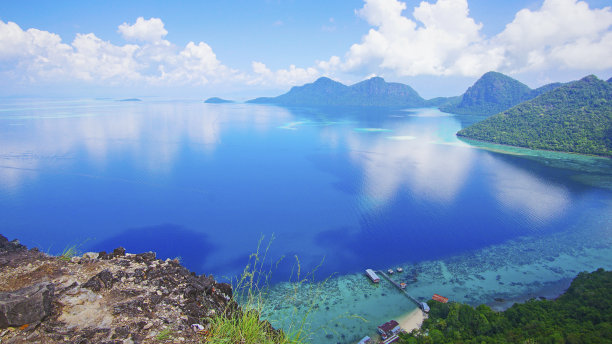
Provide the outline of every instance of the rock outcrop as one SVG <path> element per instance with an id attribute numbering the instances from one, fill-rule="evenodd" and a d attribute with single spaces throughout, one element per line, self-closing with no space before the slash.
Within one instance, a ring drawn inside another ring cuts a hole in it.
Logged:
<path id="1" fill-rule="evenodd" d="M 209 318 L 218 315 L 230 317 L 240 313 L 240 308 L 232 299 L 232 289 L 230 285 L 216 282 L 213 276 L 197 275 L 183 267 L 178 260 L 157 260 L 154 252 L 130 254 L 119 248 L 110 253 L 87 253 L 80 257 L 54 257 L 40 252 L 36 249 L 29 250 L 17 241 L 9 241 L 0 234 L 0 343 L 141 343 L 158 342 L 159 336 L 170 337 L 173 342 L 202 342 Z"/>
<path id="2" fill-rule="evenodd" d="M 42 282 L 35 285 L 25 287 L 13 292 L 0 293 L 0 328 L 6 328 L 10 326 L 15 327 L 19 327 L 27 324 L 39 322 L 49 315 L 51 308 L 51 301 L 53 297 L 54 289 L 54 284 L 47 282 Z"/>

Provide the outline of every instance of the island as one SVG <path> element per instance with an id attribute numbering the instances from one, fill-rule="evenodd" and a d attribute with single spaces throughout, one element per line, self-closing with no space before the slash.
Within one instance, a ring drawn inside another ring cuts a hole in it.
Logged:
<path id="1" fill-rule="evenodd" d="M 458 99 L 446 98 L 437 98 L 430 101 L 431 106 L 438 106 L 441 111 L 451 113 L 465 115 L 470 115 L 489 116 L 506 110 L 516 105 L 561 86 L 561 83 L 554 83 L 545 85 L 536 89 L 531 89 L 526 85 L 512 78 L 501 73 L 491 71 L 485 74 L 480 78 L 462 95 Z M 435 99 L 439 104 L 433 103 Z"/>
<path id="2" fill-rule="evenodd" d="M 204 103 L 213 104 L 221 104 L 234 103 L 234 101 L 220 98 L 218 97 L 212 97 L 205 100 Z"/>
<path id="3" fill-rule="evenodd" d="M 126 102 L 138 102 L 142 101 L 141 99 L 137 98 L 128 98 L 124 99 L 121 99 L 117 101 Z"/>
<path id="4" fill-rule="evenodd" d="M 350 106 L 373 107 L 419 107 L 426 106 L 427 102 L 413 89 L 407 85 L 399 83 L 387 83 L 382 77 L 374 77 L 352 85 L 348 86 L 326 77 L 322 77 L 311 83 L 294 87 L 288 93 L 275 97 L 263 97 L 250 100 L 246 103 L 271 104 L 290 106 Z"/>
<path id="5" fill-rule="evenodd" d="M 537 149 L 559 151 L 612 157 L 612 84 L 599 79 L 593 74 L 580 80 L 569 83 L 554 89 L 539 96 L 463 129 L 456 133 L 459 137 L 515 146 Z"/>

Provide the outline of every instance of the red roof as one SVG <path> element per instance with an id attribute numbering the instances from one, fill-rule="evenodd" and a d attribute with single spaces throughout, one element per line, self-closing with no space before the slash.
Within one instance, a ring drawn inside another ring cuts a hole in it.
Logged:
<path id="1" fill-rule="evenodd" d="M 437 294 L 434 294 L 432 298 L 432 299 L 443 303 L 447 303 L 449 299 L 445 297 L 441 296 Z"/>
<path id="2" fill-rule="evenodd" d="M 381 325 L 377 327 L 386 333 L 389 332 L 399 325 L 398 321 L 392 320 L 388 322 L 387 322 L 382 325 Z"/>

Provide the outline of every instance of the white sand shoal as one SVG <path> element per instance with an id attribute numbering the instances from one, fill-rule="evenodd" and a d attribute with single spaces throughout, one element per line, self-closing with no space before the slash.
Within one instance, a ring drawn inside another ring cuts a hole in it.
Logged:
<path id="1" fill-rule="evenodd" d="M 423 322 L 426 317 L 424 313 L 418 308 L 413 311 L 396 318 L 396 320 L 399 324 L 401 328 L 410 333 L 412 330 L 420 328 Z"/>

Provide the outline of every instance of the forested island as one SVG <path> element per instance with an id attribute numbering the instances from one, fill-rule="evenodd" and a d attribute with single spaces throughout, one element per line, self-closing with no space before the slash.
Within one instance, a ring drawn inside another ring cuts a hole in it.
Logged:
<path id="1" fill-rule="evenodd" d="M 612 343 L 612 272 L 600 269 L 591 273 L 582 272 L 576 277 L 566 292 L 556 300 L 531 300 L 525 303 L 514 305 L 503 312 L 496 312 L 484 304 L 474 308 L 468 305 L 456 303 L 443 303 L 433 300 L 427 301 L 430 307 L 429 318 L 425 320 L 420 330 L 416 330 L 409 334 L 402 334 L 399 343 L 410 344 L 449 343 L 597 343 Z"/>
<path id="2" fill-rule="evenodd" d="M 459 131 L 457 135 L 462 137 L 509 145 L 538 149 L 551 150 L 605 156 L 612 156 L 612 84 L 591 75 L 580 80 L 569 83 L 516 106 Z"/>
<path id="3" fill-rule="evenodd" d="M 251 100 L 247 103 L 272 104 L 291 106 L 367 106 L 390 107 L 419 107 L 426 106 L 427 102 L 413 89 L 407 85 L 399 83 L 387 83 L 383 78 L 374 77 L 349 86 L 325 77 L 321 77 L 312 83 L 294 87 L 288 92 L 276 97 L 262 97 Z"/>
<path id="4" fill-rule="evenodd" d="M 492 71 L 484 74 L 462 95 L 453 97 L 440 97 L 426 100 L 407 84 L 389 83 L 379 77 L 374 77 L 349 86 L 323 76 L 312 83 L 294 87 L 288 92 L 276 97 L 264 97 L 253 99 L 247 103 L 269 104 L 304 107 L 332 107 L 330 106 L 401 108 L 436 107 L 442 111 L 460 115 L 483 116 L 484 120 L 458 132 L 459 137 L 528 148 L 612 157 L 612 80 L 604 81 L 592 75 L 570 83 L 551 83 L 534 89 L 504 74 Z M 224 103 L 229 101 L 218 98 L 209 98 L 206 103 Z"/>
<path id="5" fill-rule="evenodd" d="M 534 98 L 542 94 L 561 86 L 561 83 L 553 83 L 545 85 L 536 89 L 531 89 L 526 85 L 517 80 L 498 72 L 487 72 L 461 95 L 457 101 L 452 101 L 446 104 L 441 104 L 439 107 L 441 111 L 457 114 L 468 115 L 489 116 L 503 111 L 523 102 Z"/>

